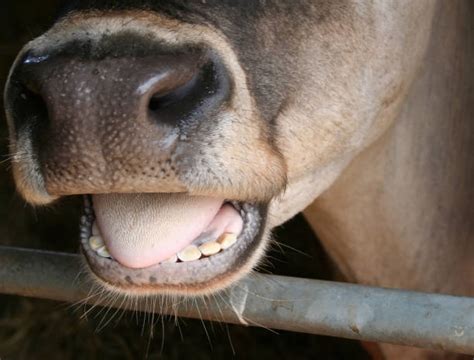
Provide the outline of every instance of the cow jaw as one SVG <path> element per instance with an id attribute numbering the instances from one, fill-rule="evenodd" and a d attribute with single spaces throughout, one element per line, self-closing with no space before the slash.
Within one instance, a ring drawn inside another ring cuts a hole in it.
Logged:
<path id="1" fill-rule="evenodd" d="M 262 212 L 258 207 L 247 203 L 228 202 L 216 198 L 165 193 L 153 194 L 104 194 L 85 197 L 85 215 L 82 219 L 81 230 L 81 239 L 82 247 L 92 271 L 100 280 L 115 290 L 136 294 L 162 292 L 191 295 L 198 295 L 210 292 L 232 282 L 234 278 L 242 276 L 242 271 L 249 271 L 251 259 L 259 253 L 258 249 L 264 246 L 262 231 Z"/>

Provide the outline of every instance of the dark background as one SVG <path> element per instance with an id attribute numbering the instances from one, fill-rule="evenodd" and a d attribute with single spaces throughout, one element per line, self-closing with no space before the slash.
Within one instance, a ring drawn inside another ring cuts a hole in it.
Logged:
<path id="1" fill-rule="evenodd" d="M 175 326 L 174 320 L 165 320 L 163 329 L 160 322 L 154 329 L 154 337 L 150 338 L 150 323 L 142 327 L 145 316 L 125 312 L 120 320 L 114 320 L 104 329 L 97 331 L 105 314 L 98 309 L 89 313 L 87 319 L 81 318 L 86 309 L 75 309 L 64 303 L 0 295 L 0 356 L 2 360 L 15 359 L 181 359 L 185 357 L 195 359 L 217 359 L 226 358 L 265 359 L 270 358 L 287 359 L 363 359 L 368 358 L 357 342 L 318 336 L 253 328 L 183 319 L 179 320 L 179 327 Z M 78 221 L 80 200 L 75 198 L 65 199 L 51 207 L 43 208 L 31 208 L 15 193 L 9 167 L 7 130 L 3 110 L 3 103 L 0 103 L 0 244 L 62 251 L 75 252 L 78 247 Z M 2 92 L 9 68 L 17 53 L 26 42 L 42 33 L 52 23 L 58 0 L 0 0 L 0 86 Z M 276 239 L 299 250 L 292 250 L 284 246 L 275 249 L 269 254 L 267 272 L 294 276 L 327 279 L 333 277 L 330 263 L 305 221 L 300 215 L 277 230 Z"/>

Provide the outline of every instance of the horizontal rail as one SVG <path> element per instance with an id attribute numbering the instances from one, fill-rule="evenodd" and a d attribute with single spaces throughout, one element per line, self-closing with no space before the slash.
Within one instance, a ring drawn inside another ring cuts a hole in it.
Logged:
<path id="1" fill-rule="evenodd" d="M 194 318 L 201 318 L 232 323 L 363 340 L 414 346 L 470 354 L 474 354 L 474 298 L 460 297 L 363 286 L 333 282 L 261 274 L 246 278 L 220 296 L 203 300 L 167 302 L 151 311 Z M 0 293 L 4 293 L 73 302 L 87 298 L 90 291 L 90 284 L 77 278 L 81 270 L 81 261 L 78 255 L 15 248 L 0 246 Z M 137 303 L 133 302 L 133 309 L 150 310 L 150 299 Z M 91 297 L 87 302 L 106 305 L 108 300 Z M 125 303 L 124 308 L 130 308 L 131 304 Z"/>

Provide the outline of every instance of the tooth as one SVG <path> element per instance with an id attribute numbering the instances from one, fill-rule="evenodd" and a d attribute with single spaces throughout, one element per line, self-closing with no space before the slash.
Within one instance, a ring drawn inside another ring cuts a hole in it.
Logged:
<path id="1" fill-rule="evenodd" d="M 194 245 L 189 245 L 181 251 L 177 253 L 177 257 L 182 261 L 185 262 L 197 260 L 201 257 L 201 253 L 198 248 Z"/>
<path id="2" fill-rule="evenodd" d="M 99 256 L 106 258 L 111 258 L 111 256 L 106 247 L 104 246 L 103 246 L 96 250 L 96 251 Z"/>
<path id="3" fill-rule="evenodd" d="M 92 226 L 92 234 L 95 235 L 99 235 L 100 233 L 96 222 L 94 221 L 93 225 Z"/>
<path id="4" fill-rule="evenodd" d="M 96 251 L 101 247 L 104 246 L 104 242 L 102 238 L 100 236 L 94 235 L 89 238 L 89 244 L 92 249 Z"/>
<path id="5" fill-rule="evenodd" d="M 217 241 L 221 246 L 222 249 L 224 250 L 228 248 L 234 244 L 237 240 L 237 235 L 232 233 L 224 233 L 219 237 Z"/>
<path id="6" fill-rule="evenodd" d="M 221 245 L 217 242 L 206 242 L 198 247 L 199 251 L 205 256 L 210 256 L 218 253 L 221 249 Z"/>
<path id="7" fill-rule="evenodd" d="M 167 259 L 161 262 L 162 263 L 176 263 L 178 260 L 178 258 L 176 254 L 173 255 Z"/>

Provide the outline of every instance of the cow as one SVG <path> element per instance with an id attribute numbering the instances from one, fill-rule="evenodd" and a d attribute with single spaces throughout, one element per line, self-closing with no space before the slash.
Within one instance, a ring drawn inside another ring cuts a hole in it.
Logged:
<path id="1" fill-rule="evenodd" d="M 474 149 L 473 28 L 474 5 L 471 1 L 425 0 L 412 1 L 286 0 L 83 0 L 66 2 L 55 24 L 44 34 L 25 45 L 11 69 L 5 95 L 13 174 L 18 191 L 32 205 L 47 205 L 64 196 L 84 195 L 84 216 L 81 222 L 81 247 L 92 277 L 106 289 L 131 296 L 154 295 L 204 296 L 223 290 L 251 272 L 263 257 L 274 228 L 302 211 L 346 279 L 361 284 L 474 296 L 474 206 L 472 153 Z M 379 351 L 387 359 L 449 358 L 448 354 L 382 344 Z"/>

